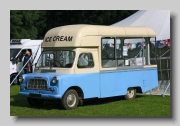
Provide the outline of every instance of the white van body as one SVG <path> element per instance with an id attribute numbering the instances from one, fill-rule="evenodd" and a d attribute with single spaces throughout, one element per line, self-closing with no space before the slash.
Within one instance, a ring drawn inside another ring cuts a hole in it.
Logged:
<path id="1" fill-rule="evenodd" d="M 22 69 L 23 65 L 22 59 L 26 51 L 26 50 L 30 50 L 32 55 L 32 62 L 33 60 L 32 67 L 32 72 L 34 72 L 34 66 L 36 65 L 34 65 L 37 61 L 40 55 L 42 50 L 41 45 L 41 44 L 43 41 L 44 40 L 39 40 L 23 39 L 12 39 L 10 42 L 10 83 L 11 83 L 18 73 Z M 20 75 L 24 73 L 23 69 L 20 74 Z M 17 83 L 18 78 L 17 80 L 16 78 L 15 83 Z"/>

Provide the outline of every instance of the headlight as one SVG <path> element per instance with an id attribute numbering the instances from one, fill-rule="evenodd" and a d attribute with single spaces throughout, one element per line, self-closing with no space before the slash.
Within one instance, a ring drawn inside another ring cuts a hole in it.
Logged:
<path id="1" fill-rule="evenodd" d="M 19 78 L 19 82 L 22 83 L 24 80 L 23 76 L 20 76 Z"/>
<path id="2" fill-rule="evenodd" d="M 52 80 L 52 83 L 57 84 L 58 82 L 57 76 L 56 78 L 55 76 Z"/>

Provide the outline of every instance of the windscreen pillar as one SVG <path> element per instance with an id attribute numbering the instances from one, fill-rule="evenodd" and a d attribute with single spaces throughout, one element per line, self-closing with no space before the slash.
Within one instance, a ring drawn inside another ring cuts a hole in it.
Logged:
<path id="1" fill-rule="evenodd" d="M 145 38 L 145 43 L 146 47 L 145 52 L 146 56 L 145 54 L 146 65 L 150 65 L 150 47 L 149 42 L 150 44 L 150 38 Z"/>

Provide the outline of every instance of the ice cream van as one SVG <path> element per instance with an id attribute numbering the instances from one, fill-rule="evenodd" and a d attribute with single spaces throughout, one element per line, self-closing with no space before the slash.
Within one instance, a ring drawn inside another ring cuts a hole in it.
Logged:
<path id="1" fill-rule="evenodd" d="M 62 104 L 63 108 L 67 110 L 74 109 L 79 105 L 83 105 L 83 101 L 86 99 L 95 98 L 104 98 L 118 96 L 124 96 L 126 100 L 133 100 L 136 96 L 137 93 L 144 93 L 158 86 L 157 63 L 150 63 L 150 47 L 149 49 L 150 42 L 156 42 L 156 35 L 154 31 L 147 27 L 121 27 L 111 26 L 93 25 L 79 24 L 77 25 L 72 25 L 62 26 L 50 29 L 45 35 L 42 45 L 43 51 L 36 63 L 34 73 L 24 74 L 19 77 L 20 85 L 20 90 L 19 94 L 27 98 L 27 102 L 32 106 L 43 105 L 44 101 L 49 100 L 59 100 Z M 133 45 L 139 43 L 137 48 L 129 48 L 129 45 Z"/>

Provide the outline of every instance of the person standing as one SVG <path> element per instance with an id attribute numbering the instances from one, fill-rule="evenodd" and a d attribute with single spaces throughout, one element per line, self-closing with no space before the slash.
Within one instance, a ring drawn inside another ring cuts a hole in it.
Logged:
<path id="1" fill-rule="evenodd" d="M 25 56 L 23 57 L 23 66 L 24 66 L 24 72 L 26 75 L 27 73 L 32 73 L 32 69 L 31 69 L 31 60 L 28 59 L 31 58 L 31 54 L 30 51 L 27 50 Z M 28 64 L 27 61 L 28 61 Z M 29 61 L 28 60 L 29 60 Z M 26 64 L 27 63 L 27 64 Z M 25 64 L 26 64 L 26 65 Z M 25 65 L 25 66 L 24 65 Z"/>

